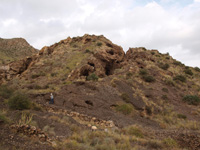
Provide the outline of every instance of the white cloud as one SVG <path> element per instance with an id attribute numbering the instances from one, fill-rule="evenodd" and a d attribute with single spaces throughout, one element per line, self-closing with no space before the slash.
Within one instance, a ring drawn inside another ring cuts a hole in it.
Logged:
<path id="1" fill-rule="evenodd" d="M 149 49 L 157 49 L 162 52 L 170 52 L 177 60 L 183 60 L 186 64 L 195 66 L 200 64 L 199 57 L 200 53 L 199 49 L 200 45 L 200 3 L 198 3 L 200 0 L 196 0 L 192 3 L 183 6 L 177 5 L 177 1 L 173 0 L 157 0 L 147 3 L 139 5 L 136 0 L 128 0 L 124 1 L 120 0 L 73 0 L 59 0 L 55 1 L 41 0 L 1 0 L 0 7 L 0 35 L 2 38 L 23 37 L 27 39 L 34 47 L 40 48 L 46 45 L 50 45 L 69 36 L 80 36 L 86 33 L 93 34 L 104 35 L 115 43 L 122 46 L 125 51 L 130 47 L 136 47 L 143 46 Z M 165 8 L 165 3 L 169 7 Z"/>

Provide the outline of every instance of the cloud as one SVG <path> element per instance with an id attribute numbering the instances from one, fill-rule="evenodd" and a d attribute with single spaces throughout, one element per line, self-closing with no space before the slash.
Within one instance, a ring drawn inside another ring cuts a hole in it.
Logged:
<path id="1" fill-rule="evenodd" d="M 177 59 L 182 61 L 188 65 L 197 66 L 200 62 L 199 58 L 200 54 L 199 48 L 200 46 L 200 5 L 199 0 L 183 0 L 178 2 L 174 0 L 154 0 L 156 1 L 147 0 L 142 2 L 138 0 L 128 0 L 124 1 L 120 0 L 101 0 L 97 1 L 91 0 L 60 0 L 54 1 L 40 0 L 1 0 L 0 7 L 0 35 L 2 38 L 23 37 L 34 46 L 39 49 L 46 45 L 50 45 L 68 37 L 69 36 L 80 36 L 86 33 L 100 35 L 104 35 L 116 44 L 121 45 L 126 52 L 129 47 L 137 47 L 141 46 L 146 47 L 149 49 L 157 49 L 164 53 L 168 52 Z"/>

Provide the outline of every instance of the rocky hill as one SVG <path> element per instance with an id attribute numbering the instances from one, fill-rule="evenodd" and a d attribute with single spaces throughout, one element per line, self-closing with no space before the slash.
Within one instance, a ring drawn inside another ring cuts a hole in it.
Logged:
<path id="1" fill-rule="evenodd" d="M 104 150 L 117 149 L 129 150 L 136 149 L 145 149 L 149 150 L 154 149 L 200 149 L 200 105 L 199 107 L 200 99 L 200 69 L 189 67 L 174 59 L 168 54 L 162 54 L 155 50 L 148 50 L 144 48 L 130 48 L 125 54 L 123 50 L 120 46 L 114 44 L 103 36 L 85 35 L 81 37 L 68 38 L 52 45 L 41 49 L 38 54 L 23 59 L 0 67 L 0 83 L 1 105 L 0 124 L 4 130 L 0 138 L 0 148 L 8 144 L 15 147 L 34 149 L 85 149 L 106 149 Z M 26 95 L 31 101 L 31 107 L 24 107 L 29 110 L 22 110 L 21 106 L 27 106 L 20 103 L 18 108 L 16 102 L 11 100 L 16 98 L 16 90 L 18 94 Z M 50 98 L 50 93 L 54 93 L 55 104 L 48 104 Z M 27 144 L 23 145 L 21 141 L 25 140 Z M 4 120 L 15 120 L 9 122 Z M 25 135 L 22 137 L 18 136 L 21 134 Z M 7 97 L 5 93 L 10 93 Z M 14 111 L 12 103 L 14 104 Z"/>
<path id="2" fill-rule="evenodd" d="M 21 59 L 27 57 L 25 56 L 30 56 L 37 53 L 39 51 L 37 50 L 31 46 L 29 44 L 25 39 L 21 38 L 5 39 L 0 38 L 0 65 L 9 63 L 9 62 Z"/>

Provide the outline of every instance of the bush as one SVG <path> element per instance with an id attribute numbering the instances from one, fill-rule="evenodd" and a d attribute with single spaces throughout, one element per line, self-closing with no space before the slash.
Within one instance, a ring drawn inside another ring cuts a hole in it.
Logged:
<path id="1" fill-rule="evenodd" d="M 34 74 L 30 77 L 33 79 L 37 78 L 41 76 L 45 76 L 46 74 L 43 72 L 39 72 L 41 73 Z"/>
<path id="2" fill-rule="evenodd" d="M 200 102 L 200 98 L 196 95 L 187 95 L 183 97 L 183 101 L 188 103 L 189 104 L 194 105 L 198 105 Z"/>
<path id="3" fill-rule="evenodd" d="M 179 61 L 174 61 L 173 64 L 177 66 L 184 66 L 184 64 L 183 64 Z"/>
<path id="4" fill-rule="evenodd" d="M 155 78 L 154 77 L 149 75 L 146 75 L 141 78 L 143 78 L 145 82 L 154 82 L 155 80 Z"/>
<path id="5" fill-rule="evenodd" d="M 128 128 L 126 132 L 127 134 L 132 135 L 137 137 L 142 138 L 144 137 L 143 132 L 142 132 L 140 128 L 139 130 L 139 128 L 135 126 L 132 126 Z"/>
<path id="6" fill-rule="evenodd" d="M 122 93 L 120 97 L 126 102 L 128 102 L 126 103 L 130 102 L 130 98 L 128 94 L 126 93 Z"/>
<path id="7" fill-rule="evenodd" d="M 97 46 L 102 46 L 102 44 L 103 43 L 99 42 L 98 41 Z"/>
<path id="8" fill-rule="evenodd" d="M 178 76 L 174 77 L 174 80 L 177 81 L 186 82 L 186 77 L 185 77 L 182 75 L 176 75 Z"/>
<path id="9" fill-rule="evenodd" d="M 127 115 L 131 113 L 134 109 L 132 105 L 130 104 L 124 104 L 116 106 L 116 110 L 124 114 L 125 115 Z"/>
<path id="10" fill-rule="evenodd" d="M 167 88 L 162 88 L 162 91 L 168 93 L 169 92 Z"/>
<path id="11" fill-rule="evenodd" d="M 130 72 L 129 72 L 125 75 L 129 78 L 133 76 L 134 75 Z"/>
<path id="12" fill-rule="evenodd" d="M 169 68 L 169 64 L 166 63 L 166 64 L 161 63 L 158 65 L 161 69 L 166 70 Z"/>
<path id="13" fill-rule="evenodd" d="M 140 69 L 139 74 L 143 76 L 143 75 L 147 75 L 148 73 L 146 69 Z"/>
<path id="14" fill-rule="evenodd" d="M 97 81 L 98 81 L 98 77 L 99 78 L 95 73 L 94 73 L 90 74 L 90 75 L 86 77 L 86 80 L 90 81 L 88 80 Z"/>
<path id="15" fill-rule="evenodd" d="M 187 74 L 192 76 L 193 74 L 193 72 L 188 68 L 189 69 L 185 69 L 184 72 Z"/>
<path id="16" fill-rule="evenodd" d="M 172 147 L 170 148 L 177 147 L 177 143 L 174 139 L 170 138 L 167 138 L 163 140 L 163 143 L 168 147 Z"/>
<path id="17" fill-rule="evenodd" d="M 166 85 L 172 86 L 176 86 L 175 85 L 174 81 L 170 78 L 167 78 L 163 81 L 167 84 Z"/>
<path id="18" fill-rule="evenodd" d="M 4 123 L 9 123 L 9 119 L 3 114 L 0 112 L 0 125 L 2 121 Z"/>
<path id="19" fill-rule="evenodd" d="M 200 72 L 200 68 L 199 67 L 195 67 L 194 69 L 199 72 Z"/>
<path id="20" fill-rule="evenodd" d="M 1 96 L 6 99 L 8 98 L 13 94 L 14 90 L 5 85 L 2 85 L 0 88 L 0 96 Z"/>
<path id="21" fill-rule="evenodd" d="M 17 93 L 15 94 L 11 97 L 9 98 L 8 103 L 9 108 L 18 110 L 29 109 L 31 105 L 31 103 L 27 96 L 21 93 Z"/>
<path id="22" fill-rule="evenodd" d="M 162 95 L 161 99 L 162 98 L 164 100 L 168 100 L 168 96 L 166 95 Z"/>
<path id="23" fill-rule="evenodd" d="M 181 119 L 185 119 L 183 120 L 187 119 L 187 116 L 183 114 L 177 114 L 177 117 Z"/>

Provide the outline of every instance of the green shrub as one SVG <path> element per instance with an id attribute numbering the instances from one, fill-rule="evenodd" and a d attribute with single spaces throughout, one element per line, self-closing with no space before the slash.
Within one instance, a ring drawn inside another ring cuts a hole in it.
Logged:
<path id="1" fill-rule="evenodd" d="M 193 74 L 193 72 L 188 68 L 189 69 L 185 69 L 184 72 L 187 74 L 192 76 Z"/>
<path id="2" fill-rule="evenodd" d="M 13 96 L 9 98 L 8 103 L 9 108 L 18 110 L 29 109 L 31 105 L 31 103 L 27 96 L 24 94 L 17 92 L 19 93 L 15 93 Z"/>
<path id="3" fill-rule="evenodd" d="M 132 127 L 129 127 L 126 131 L 127 134 L 141 138 L 145 137 L 144 136 L 142 130 L 135 126 L 130 126 Z"/>
<path id="4" fill-rule="evenodd" d="M 195 67 L 194 69 L 199 72 L 200 72 L 200 68 L 199 67 Z"/>
<path id="5" fill-rule="evenodd" d="M 126 93 L 122 93 L 120 97 L 126 102 L 128 102 L 126 103 L 130 102 L 130 98 L 128 94 Z"/>
<path id="6" fill-rule="evenodd" d="M 167 88 L 162 88 L 162 91 L 168 93 L 169 92 Z"/>
<path id="7" fill-rule="evenodd" d="M 178 75 L 174 77 L 174 80 L 177 81 L 186 82 L 186 77 L 182 75 Z"/>
<path id="8" fill-rule="evenodd" d="M 158 65 L 161 69 L 166 70 L 169 68 L 169 64 L 165 63 L 166 64 L 161 63 Z"/>
<path id="9" fill-rule="evenodd" d="M 172 148 L 177 147 L 177 142 L 173 139 L 171 138 L 167 138 L 163 140 L 163 142 L 167 147 L 171 147 Z"/>
<path id="10" fill-rule="evenodd" d="M 101 47 L 99 46 L 102 46 L 102 44 L 103 43 L 99 42 L 98 41 L 97 46 Z"/>
<path id="11" fill-rule="evenodd" d="M 166 85 L 172 86 L 176 86 L 175 85 L 174 81 L 170 78 L 167 78 L 163 81 L 167 84 Z"/>
<path id="12" fill-rule="evenodd" d="M 156 79 L 152 76 L 149 75 L 145 75 L 142 77 L 145 82 L 154 82 L 155 80 Z"/>
<path id="13" fill-rule="evenodd" d="M 0 88 L 0 96 L 1 96 L 6 99 L 8 98 L 13 94 L 14 90 L 13 89 L 8 87 L 9 86 L 3 85 L 1 85 Z"/>
<path id="14" fill-rule="evenodd" d="M 200 98 L 196 95 L 187 95 L 183 97 L 183 101 L 188 103 L 189 104 L 194 105 L 198 105 L 200 102 Z"/>
<path id="15" fill-rule="evenodd" d="M 183 64 L 179 61 L 174 61 L 173 64 L 177 66 L 184 66 L 184 64 Z"/>
<path id="16" fill-rule="evenodd" d="M 51 73 L 52 78 L 53 77 L 57 76 L 58 73 Z"/>
<path id="17" fill-rule="evenodd" d="M 152 55 L 156 54 L 154 53 L 156 52 L 151 52 Z"/>
<path id="18" fill-rule="evenodd" d="M 94 73 L 90 74 L 90 75 L 86 77 L 86 80 L 90 81 L 88 80 L 97 81 L 98 81 L 98 77 L 99 78 L 95 73 Z"/>
<path id="19" fill-rule="evenodd" d="M 181 119 L 185 119 L 183 120 L 187 119 L 187 116 L 183 114 L 177 114 L 177 117 Z"/>
<path id="20" fill-rule="evenodd" d="M 0 112 L 0 125 L 2 121 L 4 123 L 9 123 L 9 119 L 3 114 Z"/>
<path id="21" fill-rule="evenodd" d="M 146 69 L 140 69 L 139 74 L 143 76 L 143 75 L 147 75 L 148 73 Z"/>
<path id="22" fill-rule="evenodd" d="M 116 106 L 116 110 L 119 112 L 123 113 L 124 115 L 128 115 L 129 114 L 134 110 L 134 106 L 133 108 L 132 104 L 123 104 Z"/>
<path id="23" fill-rule="evenodd" d="M 129 78 L 134 75 L 130 72 L 129 72 L 125 75 Z"/>
<path id="24" fill-rule="evenodd" d="M 166 95 L 162 95 L 161 99 L 162 98 L 164 100 L 168 100 L 168 96 Z"/>
<path id="25" fill-rule="evenodd" d="M 171 57 L 167 57 L 165 58 L 169 60 L 170 58 Z"/>
<path id="26" fill-rule="evenodd" d="M 45 76 L 46 74 L 43 72 L 41 72 L 39 73 L 34 74 L 30 77 L 33 79 L 37 78 L 41 76 Z"/>
<path id="27" fill-rule="evenodd" d="M 93 53 L 91 50 L 87 49 L 86 48 L 85 53 Z"/>

